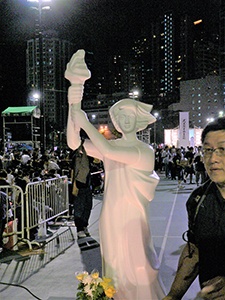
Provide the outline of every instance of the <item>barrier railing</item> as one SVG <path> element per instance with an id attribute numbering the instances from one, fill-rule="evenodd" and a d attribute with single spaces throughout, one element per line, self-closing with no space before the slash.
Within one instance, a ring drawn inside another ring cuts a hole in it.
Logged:
<path id="1" fill-rule="evenodd" d="M 12 250 L 18 250 L 17 242 L 22 241 L 28 244 L 30 249 L 32 249 L 31 244 L 38 244 L 38 240 L 46 236 L 47 222 L 55 219 L 63 215 L 68 217 L 69 211 L 68 180 L 67 176 L 64 176 L 36 182 L 28 183 L 24 194 L 23 191 L 20 187 L 15 185 L 11 186 L 8 185 L 0 186 L 0 232 L 3 236 L 3 246 Z"/>
<path id="2" fill-rule="evenodd" d="M 69 210 L 68 184 L 68 180 L 67 176 L 61 176 L 63 177 L 49 179 L 36 182 L 32 182 L 27 184 L 25 193 L 26 205 L 26 214 L 25 227 L 27 239 L 32 240 L 37 238 L 39 239 L 47 235 L 46 234 L 47 222 L 53 220 L 62 215 L 68 214 Z"/>
<path id="3" fill-rule="evenodd" d="M 18 239 L 24 240 L 24 197 L 23 190 L 18 186 L 13 186 L 5 185 L 0 187 L 0 232 L 3 236 L 3 245 L 7 248 L 13 250 L 17 250 L 17 243 Z"/>

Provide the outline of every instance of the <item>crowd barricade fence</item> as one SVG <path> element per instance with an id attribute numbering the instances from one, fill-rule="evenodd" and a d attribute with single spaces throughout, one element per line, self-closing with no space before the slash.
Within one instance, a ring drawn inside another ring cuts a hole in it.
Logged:
<path id="1" fill-rule="evenodd" d="M 24 195 L 23 191 L 20 186 L 12 185 L 13 186 L 7 185 L 2 185 L 0 188 L 0 230 L 3 237 L 3 246 L 8 249 L 13 250 L 18 250 L 17 242 L 24 239 Z"/>
<path id="2" fill-rule="evenodd" d="M 49 179 L 35 182 L 31 182 L 27 184 L 25 193 L 26 213 L 25 225 L 26 236 L 28 240 L 33 240 L 34 236 L 37 240 L 46 236 L 47 222 L 52 221 L 58 217 L 64 215 L 68 215 L 69 211 L 68 179 L 67 175 L 62 177 Z M 35 230 L 37 235 L 35 237 Z"/>

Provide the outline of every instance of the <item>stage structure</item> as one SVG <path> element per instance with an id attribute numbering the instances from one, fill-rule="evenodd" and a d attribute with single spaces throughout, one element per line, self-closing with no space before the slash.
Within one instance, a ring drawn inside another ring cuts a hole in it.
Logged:
<path id="1" fill-rule="evenodd" d="M 0 114 L 3 118 L 3 135 L 4 149 L 8 148 L 12 148 L 18 145 L 23 146 L 26 148 L 30 147 L 35 148 L 40 148 L 40 109 L 36 106 L 26 106 L 22 107 L 9 107 Z"/>
<path id="2" fill-rule="evenodd" d="M 182 135 L 183 129 L 181 130 L 182 132 L 180 132 L 180 128 L 179 126 L 173 129 L 168 129 L 164 130 L 164 144 L 169 146 L 170 147 L 174 146 L 177 147 L 182 147 L 186 148 L 187 147 L 186 144 L 182 144 L 182 142 L 180 138 L 181 133 Z M 201 134 L 203 129 L 195 127 L 193 128 L 189 128 L 189 139 L 188 146 L 192 146 L 192 147 L 201 145 Z"/>

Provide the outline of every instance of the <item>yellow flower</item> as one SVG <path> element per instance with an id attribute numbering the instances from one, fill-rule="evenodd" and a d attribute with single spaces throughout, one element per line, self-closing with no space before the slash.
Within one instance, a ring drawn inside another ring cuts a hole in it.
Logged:
<path id="1" fill-rule="evenodd" d="M 84 277 L 85 274 L 79 273 L 81 274 L 77 274 L 76 277 L 79 281 L 82 281 Z"/>
<path id="2" fill-rule="evenodd" d="M 100 282 L 100 286 L 102 286 L 104 290 L 108 287 L 108 283 L 107 283 L 103 281 L 104 282 Z"/>
<path id="3" fill-rule="evenodd" d="M 105 277 L 103 277 L 103 281 L 106 283 L 110 283 L 111 281 L 112 280 Z"/>
<path id="4" fill-rule="evenodd" d="M 93 273 L 91 275 L 93 279 L 98 279 L 99 275 L 99 273 L 97 272 Z"/>
<path id="5" fill-rule="evenodd" d="M 110 282 L 111 282 L 111 279 L 109 279 L 105 277 L 103 277 L 103 282 L 100 283 L 100 284 L 103 288 L 104 290 L 108 287 Z"/>
<path id="6" fill-rule="evenodd" d="M 113 296 L 116 292 L 113 286 L 109 286 L 105 289 L 105 293 L 108 298 L 112 298 Z"/>
<path id="7" fill-rule="evenodd" d="M 83 273 L 77 272 L 75 274 L 76 278 L 80 281 L 82 281 L 85 275 L 88 275 L 88 272 L 86 271 L 81 272 Z"/>

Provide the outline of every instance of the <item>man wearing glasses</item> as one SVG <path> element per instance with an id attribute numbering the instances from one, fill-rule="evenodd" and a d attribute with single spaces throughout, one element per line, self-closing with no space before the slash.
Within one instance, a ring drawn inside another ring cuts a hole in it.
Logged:
<path id="1" fill-rule="evenodd" d="M 220 300 L 225 299 L 225 117 L 217 119 L 206 126 L 202 132 L 203 158 L 204 163 L 209 180 L 195 190 L 190 196 L 187 202 L 188 221 L 187 242 L 179 259 L 178 268 L 174 281 L 168 294 L 163 300 L 176 300 L 181 299 L 197 276 L 199 276 L 199 281 L 201 289 L 196 299 L 215 299 Z"/>

